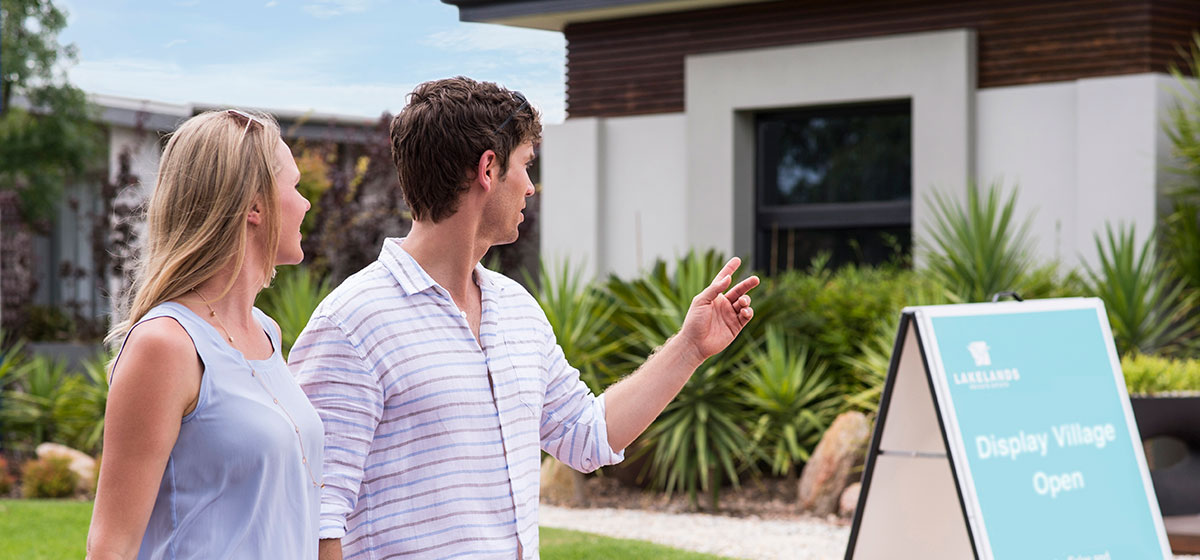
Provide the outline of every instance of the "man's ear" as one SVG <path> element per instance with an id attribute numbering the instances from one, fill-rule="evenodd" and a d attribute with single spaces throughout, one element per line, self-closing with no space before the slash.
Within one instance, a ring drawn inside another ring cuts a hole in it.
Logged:
<path id="1" fill-rule="evenodd" d="M 494 175 L 497 173 L 496 166 L 497 160 L 496 153 L 492 150 L 487 150 L 481 154 L 477 164 L 476 175 L 478 182 L 483 188 L 485 192 L 489 192 L 492 186 L 492 182 L 498 178 Z"/>
<path id="2" fill-rule="evenodd" d="M 263 217 L 262 218 L 261 202 L 256 199 L 247 215 L 247 220 L 248 224 L 258 226 L 256 225 L 261 225 Z"/>

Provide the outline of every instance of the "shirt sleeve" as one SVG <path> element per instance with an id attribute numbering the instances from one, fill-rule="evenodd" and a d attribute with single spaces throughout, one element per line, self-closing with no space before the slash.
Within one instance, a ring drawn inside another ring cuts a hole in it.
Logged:
<path id="1" fill-rule="evenodd" d="M 617 463 L 624 459 L 624 450 L 614 451 L 609 443 L 605 413 L 604 395 L 596 397 L 579 377 L 579 371 L 568 363 L 561 347 L 551 334 L 549 340 L 550 348 L 545 357 L 548 367 L 546 391 L 542 412 L 540 435 L 542 449 L 570 467 L 581 472 L 590 472 L 600 467 Z"/>
<path id="2" fill-rule="evenodd" d="M 289 356 L 289 367 L 323 421 L 325 432 L 323 474 L 319 539 L 339 539 L 347 533 L 347 517 L 355 508 L 364 472 L 364 464 L 383 411 L 383 393 L 375 373 L 369 368 L 343 329 L 326 316 L 313 318 L 299 336 Z"/>

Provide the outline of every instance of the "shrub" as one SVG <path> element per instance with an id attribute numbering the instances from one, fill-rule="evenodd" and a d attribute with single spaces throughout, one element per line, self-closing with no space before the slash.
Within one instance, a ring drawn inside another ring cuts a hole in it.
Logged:
<path id="1" fill-rule="evenodd" d="M 737 400 L 741 384 L 738 376 L 721 360 L 710 359 L 702 365 L 641 438 L 642 449 L 651 452 L 649 467 L 654 485 L 670 494 L 675 491 L 686 492 L 696 507 L 700 491 L 708 493 L 712 509 L 718 509 L 720 488 L 726 480 L 738 487 L 740 472 L 753 466 L 751 441 L 745 430 L 750 420 L 749 410 Z"/>
<path id="2" fill-rule="evenodd" d="M 16 341 L 4 348 L 0 349 L 0 390 L 6 389 L 11 385 L 16 383 L 23 373 L 22 367 L 26 361 L 26 357 L 24 353 L 24 342 L 20 340 Z M 6 333 L 0 330 L 0 342 L 6 341 Z"/>
<path id="3" fill-rule="evenodd" d="M 0 395 L 3 405 L 0 409 L 0 422 L 4 427 L 4 433 L 9 442 L 19 449 L 28 452 L 42 442 L 54 440 L 57 432 L 57 424 L 54 412 L 62 403 L 67 393 L 67 378 L 66 365 L 64 361 L 43 356 L 35 356 L 17 369 L 9 388 Z"/>
<path id="4" fill-rule="evenodd" d="M 261 291 L 256 299 L 256 303 L 262 311 L 277 322 L 281 332 L 281 354 L 285 359 L 299 334 L 307 324 L 317 306 L 333 290 L 329 278 L 320 278 L 310 268 L 299 266 L 282 268 L 270 287 Z"/>
<path id="5" fill-rule="evenodd" d="M 805 322 L 809 331 L 801 330 L 802 336 L 810 340 L 809 345 L 823 355 L 833 360 L 856 353 L 859 344 L 874 335 L 881 320 L 895 321 L 905 306 L 928 304 L 946 303 L 950 297 L 928 278 L 913 271 L 896 268 L 879 268 L 847 266 L 826 277 L 810 301 L 797 306 L 797 311 L 811 316 Z M 838 377 L 842 383 L 851 382 L 839 368 Z"/>
<path id="6" fill-rule="evenodd" d="M 1129 394 L 1142 395 L 1164 394 L 1200 391 L 1200 359 L 1175 359 L 1167 357 L 1141 354 L 1135 354 L 1122 357 L 1122 369 Z"/>
<path id="7" fill-rule="evenodd" d="M 814 359 L 807 349 L 775 327 L 769 325 L 764 344 L 752 352 L 749 363 L 742 371 L 745 382 L 741 392 L 742 400 L 751 414 L 751 439 L 755 448 L 767 463 L 775 475 L 790 475 L 798 471 L 795 466 L 808 460 L 811 452 L 841 407 L 839 392 L 824 363 Z"/>
<path id="8" fill-rule="evenodd" d="M 104 416 L 109 388 L 107 374 L 107 365 L 111 358 L 105 354 L 100 354 L 84 362 L 82 374 L 70 376 L 64 383 L 62 398 L 57 401 L 53 412 L 54 424 L 58 429 L 55 439 L 64 444 L 87 453 L 98 452 L 103 438 Z"/>
<path id="9" fill-rule="evenodd" d="M 30 305 L 28 309 L 28 314 L 20 333 L 24 338 L 34 341 L 63 341 L 70 340 L 76 329 L 76 325 L 71 315 L 59 307 Z"/>
<path id="10" fill-rule="evenodd" d="M 6 460 L 2 457 L 0 457 L 0 497 L 8 496 L 11 493 L 15 480 L 9 470 L 9 466 Z"/>
<path id="11" fill-rule="evenodd" d="M 581 378 L 593 392 L 600 393 L 608 385 L 620 378 L 613 370 L 612 363 L 625 342 L 616 335 L 616 327 L 611 320 L 618 307 L 615 299 L 595 286 L 582 283 L 580 269 L 572 269 L 566 261 L 553 274 L 543 262 L 540 266 L 540 283 L 532 292 L 546 316 L 567 362 L 580 370 Z M 527 275 L 526 283 L 533 286 L 533 279 Z"/>
<path id="12" fill-rule="evenodd" d="M 992 184 L 983 195 L 977 185 L 970 185 L 965 203 L 961 204 L 938 192 L 933 197 L 934 217 L 929 238 L 918 240 L 919 245 L 926 251 L 928 269 L 960 302 L 981 302 L 998 292 L 1021 289 L 1032 263 L 1028 218 L 1020 223 L 1016 223 L 1016 189 L 1005 199 L 1001 200 L 1000 185 Z"/>
<path id="13" fill-rule="evenodd" d="M 1169 192 L 1173 208 L 1170 214 L 1164 217 L 1161 228 L 1164 253 L 1173 264 L 1176 276 L 1194 289 L 1200 289 L 1200 84 L 1194 78 L 1200 75 L 1200 34 L 1195 34 L 1189 48 L 1179 50 L 1186 63 L 1184 69 L 1172 64 L 1170 71 L 1176 83 L 1175 102 L 1168 110 L 1168 118 L 1163 122 L 1163 127 L 1172 145 L 1172 153 L 1177 163 L 1172 170 L 1183 184 Z"/>
<path id="14" fill-rule="evenodd" d="M 27 461 L 23 467 L 21 480 L 22 486 L 22 493 L 25 498 L 52 498 L 69 497 L 74 493 L 78 480 L 78 474 L 70 469 L 70 459 L 63 457 L 48 457 L 44 459 Z"/>
<path id="15" fill-rule="evenodd" d="M 714 510 L 718 504 L 720 487 L 726 480 L 737 486 L 740 471 L 754 464 L 748 458 L 750 441 L 745 431 L 749 412 L 738 401 L 740 379 L 736 373 L 747 360 L 749 350 L 757 344 L 765 327 L 782 307 L 765 304 L 756 297 L 756 316 L 728 348 L 704 362 L 664 411 L 640 439 L 641 449 L 651 454 L 648 466 L 654 486 L 669 492 L 686 491 L 695 506 L 700 490 L 709 493 Z M 694 296 L 710 284 L 726 261 L 723 255 L 711 250 L 705 254 L 693 253 L 675 262 L 673 274 L 668 274 L 666 262 L 660 260 L 644 277 L 627 282 L 612 275 L 608 282 L 608 289 L 621 305 L 611 318 L 626 342 L 617 372 L 629 372 L 680 328 Z"/>
<path id="16" fill-rule="evenodd" d="M 1170 266 L 1159 262 L 1152 246 L 1153 239 L 1149 238 L 1139 246 L 1135 241 L 1134 226 L 1114 228 L 1109 224 L 1104 238 L 1096 234 L 1095 239 L 1099 260 L 1097 268 L 1086 266 L 1088 291 L 1104 301 L 1118 350 L 1123 355 L 1130 352 L 1149 353 L 1181 349 L 1197 328 L 1197 318 L 1192 312 L 1197 298 L 1183 283 L 1171 279 Z"/>
<path id="17" fill-rule="evenodd" d="M 898 331 L 898 319 L 889 318 L 880 321 L 872 334 L 860 342 L 855 353 L 841 356 L 840 361 L 857 385 L 857 389 L 845 390 L 846 403 L 849 407 L 867 412 L 873 412 L 877 410 L 889 369 L 896 336 Z"/>

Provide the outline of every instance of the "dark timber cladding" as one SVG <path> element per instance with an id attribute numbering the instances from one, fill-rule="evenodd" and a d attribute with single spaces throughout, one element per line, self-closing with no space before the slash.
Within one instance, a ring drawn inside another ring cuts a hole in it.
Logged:
<path id="1" fill-rule="evenodd" d="M 932 0 L 800 0 L 759 3 L 567 25 L 564 31 L 568 44 L 568 112 L 570 117 L 627 115 L 684 111 L 684 59 L 686 55 L 969 27 L 976 31 L 978 88 L 1062 81 L 1089 77 L 1165 71 L 1171 62 L 1181 62 L 1175 47 L 1186 46 L 1200 23 L 1200 0 L 1006 0 L 992 1 Z"/>

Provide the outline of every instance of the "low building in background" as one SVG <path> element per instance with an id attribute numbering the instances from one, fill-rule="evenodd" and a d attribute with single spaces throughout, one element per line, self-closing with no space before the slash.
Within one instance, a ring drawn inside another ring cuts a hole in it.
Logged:
<path id="1" fill-rule="evenodd" d="M 31 253 L 20 263 L 7 263 L 0 272 L 4 287 L 4 329 L 33 340 L 52 340 L 66 337 L 93 341 L 102 335 L 113 307 L 109 295 L 124 289 L 120 268 L 132 266 L 132 250 L 141 227 L 137 210 L 152 190 L 162 149 L 170 132 L 181 122 L 197 113 L 222 107 L 199 104 L 175 104 L 102 95 L 89 95 L 107 140 L 105 169 L 66 188 L 47 233 L 11 233 L 26 239 Z M 285 139 L 295 151 L 315 146 L 327 151 L 329 162 L 340 162 L 348 178 L 353 176 L 357 158 L 373 142 L 378 143 L 380 119 L 265 109 L 279 120 Z M 33 297 L 21 296 L 22 290 L 6 288 L 33 282 L 24 292 L 31 292 Z M 19 228 L 20 224 L 7 219 L 5 229 Z M 15 200 L 7 201 L 15 213 Z"/>

